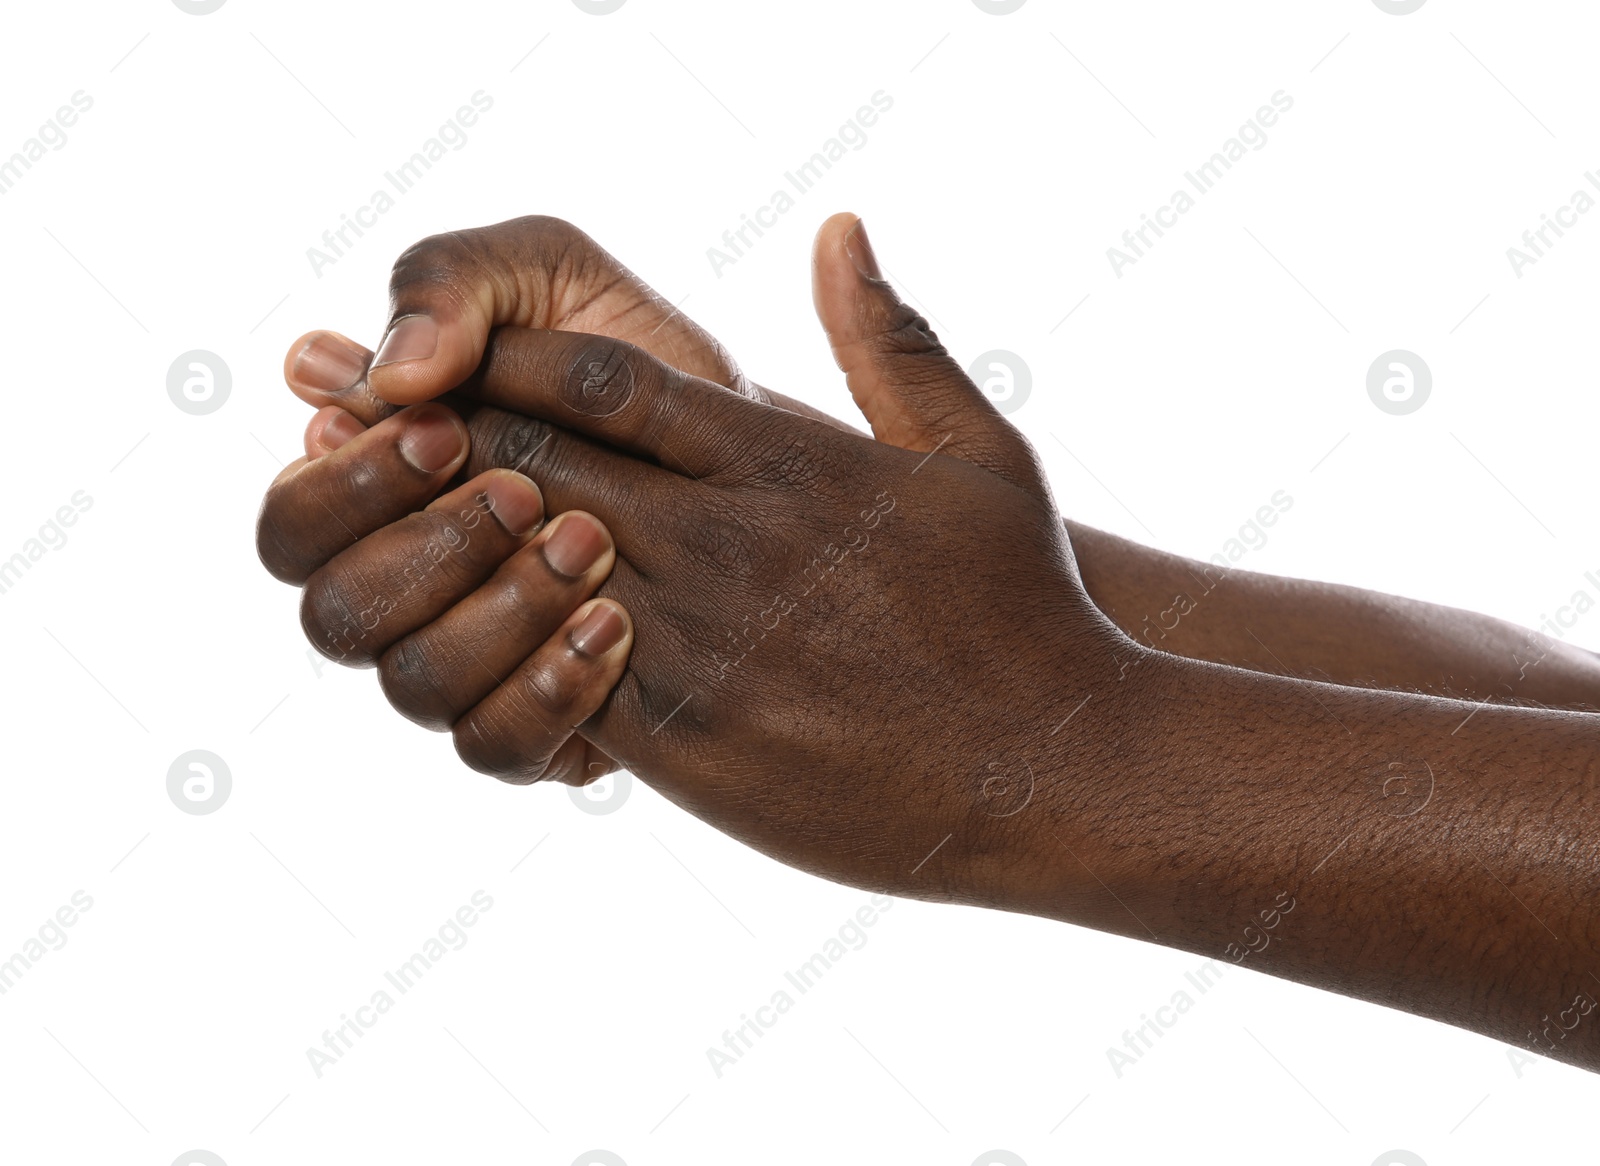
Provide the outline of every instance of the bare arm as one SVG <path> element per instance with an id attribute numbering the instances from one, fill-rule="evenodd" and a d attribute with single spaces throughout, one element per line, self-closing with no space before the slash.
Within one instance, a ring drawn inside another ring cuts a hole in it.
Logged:
<path id="1" fill-rule="evenodd" d="M 1600 658 L 1483 616 L 1346 588 L 1231 571 L 1227 573 L 1071 522 L 1067 524 L 1090 597 L 1134 640 L 1162 651 L 1269 672 L 1352 685 L 1589 710 L 1600 707 Z M 392 412 L 388 400 L 418 400 L 453 387 L 479 363 L 492 324 L 586 329 L 640 344 L 678 368 L 852 433 L 854 428 L 806 404 L 752 384 L 722 345 L 569 223 L 534 215 L 487 228 L 435 237 L 406 250 L 395 267 L 392 320 L 426 316 L 441 330 L 436 357 L 372 368 L 374 353 L 331 333 L 312 333 L 293 346 L 284 370 L 296 393 L 318 407 L 337 405 L 368 425 Z M 871 316 L 856 311 L 858 288 L 873 262 L 858 223 L 841 232 L 840 217 L 818 239 L 814 273 L 817 307 L 840 365 L 879 439 L 913 448 L 932 447 L 944 433 L 927 434 L 884 386 L 884 374 L 904 360 L 902 372 L 917 380 L 927 355 L 902 351 L 893 336 L 871 336 Z M 906 330 L 917 324 L 914 313 L 903 312 L 890 323 Z M 1178 596 L 1189 596 L 1193 608 L 1180 616 Z"/>
<path id="2" fill-rule="evenodd" d="M 1292 679 L 1151 650 L 1112 625 L 1089 594 L 1032 450 L 877 283 L 861 310 L 884 337 L 902 447 L 841 432 L 695 378 L 608 337 L 502 328 L 476 382 L 469 473 L 514 463 L 534 474 L 555 509 L 586 508 L 614 531 L 621 553 L 604 597 L 632 614 L 641 630 L 620 681 L 595 712 L 577 700 L 595 674 L 581 638 L 524 664 L 487 696 L 472 690 L 443 716 L 469 766 L 517 782 L 548 776 L 562 730 L 572 727 L 678 804 L 754 848 L 826 878 L 896 894 L 1024 911 L 1162 943 L 1426 1015 L 1600 1071 L 1600 838 L 1600 718 L 1581 713 L 1487 705 Z M 394 591 L 383 560 L 400 522 L 328 559 L 309 576 L 306 628 L 316 636 L 372 626 L 367 651 L 399 663 L 385 674 L 391 701 L 437 700 L 452 667 L 484 671 L 450 643 L 403 645 L 432 626 L 425 610 L 368 624 L 357 618 Z M 383 489 L 297 490 L 278 484 L 262 511 L 262 547 L 336 548 L 368 526 L 315 504 L 318 497 L 385 498 Z M 394 438 L 375 429 L 299 471 L 371 482 L 363 459 Z"/>
<path id="3" fill-rule="evenodd" d="M 1063 780 L 1046 795 L 1050 823 L 1033 834 L 1033 851 L 1050 873 L 1024 894 L 1020 909 L 1153 941 L 1430 1017 L 1593 1070 L 1600 1068 L 1600 841 L 1592 827 L 1600 807 L 1600 719 L 1562 711 L 1491 708 L 1423 696 L 1320 685 L 1153 654 L 1126 678 L 1139 699 L 1167 710 L 1134 740 L 1128 781 L 1113 789 Z"/>
<path id="4" fill-rule="evenodd" d="M 1086 589 L 1102 611 L 1135 640 L 1156 650 L 1263 672 L 1356 687 L 1420 692 L 1475 701 L 1527 704 L 1579 711 L 1600 711 L 1600 657 L 1583 649 L 1485 615 L 1349 587 L 1221 568 L 1156 550 L 1069 520 L 1067 525 Z"/>

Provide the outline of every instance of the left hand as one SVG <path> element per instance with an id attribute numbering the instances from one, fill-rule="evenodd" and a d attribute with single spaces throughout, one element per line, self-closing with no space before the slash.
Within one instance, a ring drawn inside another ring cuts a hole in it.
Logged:
<path id="1" fill-rule="evenodd" d="M 481 361 L 491 328 L 506 325 L 592 332 L 635 344 L 679 369 L 755 399 L 843 425 L 807 405 L 773 394 L 750 381 L 723 345 L 577 227 L 550 216 L 532 215 L 485 227 L 453 231 L 419 240 L 400 255 L 391 271 L 388 321 L 377 353 L 336 332 L 318 329 L 292 343 L 284 362 L 285 381 L 299 397 L 323 411 L 307 437 L 310 456 L 325 452 L 316 437 L 332 419 L 346 413 L 343 427 L 371 425 L 401 406 L 440 397 L 465 380 Z"/>
<path id="2" fill-rule="evenodd" d="M 524 767 L 509 780 L 551 779 L 583 785 L 614 769 L 615 763 L 573 731 L 605 698 L 624 668 L 633 633 L 626 612 L 613 601 L 592 598 L 616 562 L 610 534 L 594 515 L 566 512 L 546 523 L 544 496 L 529 478 L 509 468 L 489 468 L 456 489 L 446 489 L 468 458 L 467 426 L 452 411 L 433 403 L 406 409 L 340 442 L 335 450 L 285 466 L 267 492 L 258 521 L 258 552 L 268 571 L 281 580 L 303 586 L 302 624 L 318 651 L 346 666 L 375 667 L 390 701 L 405 716 L 427 727 L 447 730 L 518 668 L 525 678 Z"/>

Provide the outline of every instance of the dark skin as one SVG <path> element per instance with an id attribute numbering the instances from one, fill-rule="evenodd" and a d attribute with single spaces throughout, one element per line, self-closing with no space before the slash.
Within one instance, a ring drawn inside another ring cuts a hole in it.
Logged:
<path id="1" fill-rule="evenodd" d="M 361 628 L 360 654 L 381 660 L 471 599 L 494 556 L 424 578 L 428 602 L 395 603 L 369 630 L 357 614 L 403 593 L 383 564 L 411 564 L 432 534 L 380 525 L 385 504 L 398 525 L 457 471 L 517 464 L 540 482 L 550 511 L 587 508 L 622 548 L 601 591 L 638 621 L 637 641 L 611 694 L 616 657 L 534 646 L 534 658 L 451 716 L 458 748 L 473 767 L 517 780 L 545 775 L 573 728 L 693 813 L 782 861 L 864 888 L 1045 915 L 1210 955 L 1444 1020 L 1590 1068 L 1600 1068 L 1596 981 L 1600 855 L 1588 825 L 1600 799 L 1600 720 L 1579 713 L 1477 706 L 1420 695 L 1309 683 L 1154 651 L 1135 642 L 1093 602 L 1033 454 L 913 315 L 889 308 L 864 334 L 893 337 L 879 371 L 904 422 L 946 435 L 929 453 L 859 436 L 686 373 L 608 337 L 503 327 L 460 392 L 479 407 L 451 460 L 429 474 L 387 454 L 407 416 L 389 420 L 281 477 L 262 510 L 262 551 L 281 576 L 311 575 L 306 621 L 315 641 Z M 385 678 L 392 699 L 441 701 L 440 678 L 479 671 L 462 631 Z M 368 508 L 352 527 L 339 501 Z"/>
<path id="2" fill-rule="evenodd" d="M 267 494 L 258 531 L 259 556 L 276 578 L 303 586 L 302 624 L 315 647 L 341 664 L 377 668 L 386 694 L 400 713 L 430 729 L 445 730 L 513 673 L 546 687 L 540 725 L 547 727 L 540 774 L 523 774 L 585 785 L 615 766 L 574 730 L 600 704 L 622 673 L 632 641 L 631 620 L 615 601 L 593 597 L 617 561 L 610 533 L 594 516 L 574 510 L 546 522 L 545 497 L 531 479 L 509 467 L 481 464 L 465 484 L 447 489 L 468 463 L 467 427 L 455 412 L 430 404 L 396 413 L 344 441 L 335 457 L 295 460 L 280 473 Z M 492 412 L 483 409 L 475 416 L 479 449 L 492 448 Z"/>
<path id="3" fill-rule="evenodd" d="M 1239 571 L 1220 572 L 1218 566 L 1164 553 L 1067 520 L 1085 583 L 1098 605 L 1131 636 L 1160 650 L 1264 672 L 1358 687 L 1417 691 L 1454 698 L 1600 712 L 1600 656 L 1501 620 L 1466 611 L 1352 587 Z M 1177 596 L 1198 597 L 1193 611 L 1174 620 Z"/>
<path id="4" fill-rule="evenodd" d="M 1594 711 L 1600 707 L 1600 660 L 1594 654 L 1477 613 L 1346 587 L 1233 570 L 1156 550 L 1066 519 L 1084 585 L 1098 606 L 1134 639 L 1157 650 L 1267 672 L 1361 687 L 1392 688 L 1479 700 Z M 555 218 L 533 216 L 423 240 L 399 257 L 392 276 L 389 327 L 422 316 L 438 331 L 429 357 L 373 366 L 373 352 L 333 332 L 313 332 L 293 344 L 284 368 L 291 389 L 321 410 L 307 431 L 307 454 L 313 459 L 396 409 L 387 399 L 414 404 L 458 386 L 481 360 L 490 327 L 503 324 L 593 332 L 627 341 L 684 371 L 854 433 L 851 426 L 749 380 L 727 349 L 581 231 Z M 870 245 L 854 216 L 838 215 L 819 232 L 813 265 L 814 300 L 830 346 L 876 438 L 923 453 L 935 447 L 944 431 L 923 421 L 896 386 L 918 384 L 928 366 L 946 359 L 897 349 L 892 324 L 899 302 L 889 284 L 863 276 L 862 265 L 875 272 Z M 1178 620 L 1172 618 L 1176 596 L 1204 596 Z"/>

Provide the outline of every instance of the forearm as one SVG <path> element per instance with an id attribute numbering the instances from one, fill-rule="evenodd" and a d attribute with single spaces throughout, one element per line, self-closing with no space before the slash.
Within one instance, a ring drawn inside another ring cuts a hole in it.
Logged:
<path id="1" fill-rule="evenodd" d="M 1270 673 L 1357 687 L 1411 691 L 1471 700 L 1530 704 L 1583 711 L 1600 710 L 1600 656 L 1488 616 L 1354 588 L 1231 570 L 1167 554 L 1070 521 L 1066 522 L 1085 587 L 1102 611 L 1137 642 L 1160 651 Z"/>
<path id="2" fill-rule="evenodd" d="M 1374 692 L 1294 681 L 1153 654 L 1125 675 L 1131 700 L 1104 693 L 1105 707 L 1161 709 L 1131 729 L 1124 771 L 1114 781 L 1066 779 L 1040 789 L 1041 814 L 1030 826 L 1041 864 L 1013 902 L 1020 909 L 1153 941 L 1427 1016 L 1600 1071 L 1600 850 L 1593 825 L 1600 806 L 1600 718 L 1557 711 L 1493 708 L 1408 694 Z"/>
<path id="3" fill-rule="evenodd" d="M 1471 700 L 1537 705 L 1581 711 L 1600 711 L 1600 656 L 1489 616 L 1355 588 L 1226 569 L 1150 548 L 1070 520 L 1065 521 L 1084 586 L 1099 608 L 1133 640 L 1155 650 L 1263 672 L 1356 687 L 1418 692 Z M 760 387 L 756 390 L 777 405 L 854 433 L 855 428 L 805 404 Z"/>

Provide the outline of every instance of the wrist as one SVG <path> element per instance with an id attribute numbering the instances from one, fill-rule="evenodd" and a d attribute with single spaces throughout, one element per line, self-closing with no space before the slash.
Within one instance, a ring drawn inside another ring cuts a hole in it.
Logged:
<path id="1" fill-rule="evenodd" d="M 981 810 L 990 827 L 1004 831 L 1004 842 L 993 849 L 979 879 L 988 889 L 988 905 L 1140 938 L 1168 942 L 1177 880 L 1184 878 L 1164 844 L 1167 834 L 1191 815 L 1190 800 L 1172 788 L 1176 746 L 1193 738 L 1186 722 L 1193 716 L 1195 687 L 1206 682 L 1195 662 L 1141 646 L 1108 624 L 1095 632 L 1091 648 L 1079 643 L 1063 654 L 1065 673 L 1081 680 L 1040 711 L 1030 731 L 1034 747 L 1008 766 L 990 766 L 996 777 L 986 785 Z M 1083 668 L 1086 657 L 1099 661 L 1093 668 Z"/>

